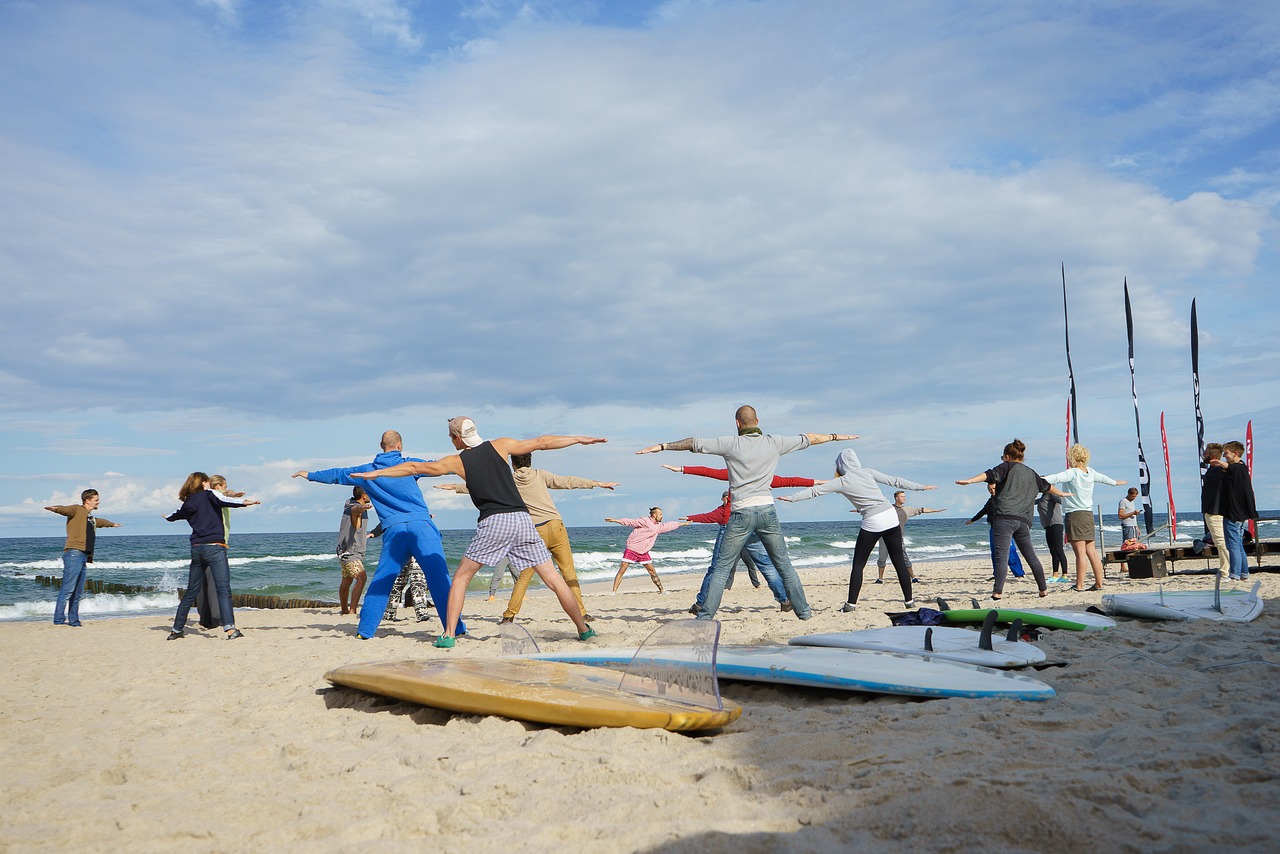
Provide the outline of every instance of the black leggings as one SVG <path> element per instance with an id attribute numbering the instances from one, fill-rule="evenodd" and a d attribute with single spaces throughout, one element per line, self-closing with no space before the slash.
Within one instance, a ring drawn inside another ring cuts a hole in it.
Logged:
<path id="1" fill-rule="evenodd" d="M 911 571 L 907 562 L 903 545 L 903 532 L 900 525 L 882 532 L 871 532 L 864 529 L 860 531 L 856 542 L 849 584 L 848 603 L 857 604 L 862 584 L 863 571 L 873 550 L 879 541 L 883 539 L 898 578 L 905 602 L 913 601 Z"/>
<path id="2" fill-rule="evenodd" d="M 1068 563 L 1064 547 L 1064 524 L 1055 524 L 1044 527 L 1047 546 L 1051 554 L 1053 575 L 1066 575 Z"/>

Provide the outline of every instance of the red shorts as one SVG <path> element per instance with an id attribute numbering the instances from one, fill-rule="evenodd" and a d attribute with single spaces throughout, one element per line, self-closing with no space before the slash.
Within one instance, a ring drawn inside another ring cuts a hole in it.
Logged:
<path id="1" fill-rule="evenodd" d="M 644 564 L 648 564 L 653 562 L 649 552 L 639 554 L 628 548 L 624 550 L 623 559 L 624 562 Z"/>

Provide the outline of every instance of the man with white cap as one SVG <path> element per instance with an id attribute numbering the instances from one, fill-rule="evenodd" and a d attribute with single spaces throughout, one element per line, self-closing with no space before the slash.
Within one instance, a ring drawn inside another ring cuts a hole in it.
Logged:
<path id="1" fill-rule="evenodd" d="M 580 640 L 587 640 L 596 634 L 584 621 L 582 613 L 569 588 L 554 566 L 551 555 L 535 528 L 506 461 L 507 456 L 568 447 L 574 445 L 603 443 L 607 439 L 583 436 L 543 436 L 525 441 L 503 437 L 486 442 L 479 436 L 474 422 L 465 416 L 449 420 L 449 436 L 459 453 L 433 462 L 412 461 L 388 468 L 352 474 L 361 479 L 455 475 L 462 477 L 479 515 L 476 532 L 455 574 L 449 596 L 444 632 L 434 644 L 441 649 L 455 646 L 455 626 L 460 618 L 469 581 L 482 566 L 495 566 L 504 556 L 517 571 L 532 567 L 545 584 L 556 596 L 565 612 L 574 623 Z"/>
<path id="2" fill-rule="evenodd" d="M 722 456 L 728 467 L 732 508 L 721 550 L 711 568 L 711 578 L 698 619 L 712 619 L 718 610 L 730 569 L 752 533 L 756 533 L 778 571 L 796 615 L 802 621 L 813 617 L 801 583 L 789 559 L 773 500 L 771 482 L 781 455 L 822 443 L 857 439 L 856 435 L 806 433 L 787 437 L 764 434 L 758 425 L 758 416 L 753 407 L 744 404 L 735 412 L 737 435 L 717 438 L 689 438 L 647 447 L 636 453 L 643 454 L 669 450 L 684 450 Z"/>

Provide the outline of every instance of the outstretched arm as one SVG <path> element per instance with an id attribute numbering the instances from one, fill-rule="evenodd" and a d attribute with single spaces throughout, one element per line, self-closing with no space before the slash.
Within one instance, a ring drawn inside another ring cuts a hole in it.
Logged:
<path id="1" fill-rule="evenodd" d="M 957 485 L 968 485 L 985 482 L 987 481 L 987 473 L 985 472 L 967 479 L 954 481 Z"/>
<path id="2" fill-rule="evenodd" d="M 606 438 L 583 436 L 544 435 L 533 439 L 521 440 L 504 437 L 492 441 L 493 446 L 501 456 L 516 455 L 548 450 L 560 449 L 576 445 L 587 445 L 608 442 Z"/>
<path id="3" fill-rule="evenodd" d="M 432 476 L 439 476 L 447 474 L 465 475 L 459 455 L 450 455 L 440 460 L 428 462 L 404 462 L 387 468 L 351 473 L 350 478 L 363 480 L 376 479 L 383 477 Z"/>
<path id="4" fill-rule="evenodd" d="M 667 464 L 662 464 L 662 468 L 678 473 L 690 475 L 699 476 L 726 481 L 728 480 L 728 472 L 727 468 L 713 468 L 701 466 L 675 466 Z M 666 447 L 672 449 L 671 444 Z"/>
<path id="5" fill-rule="evenodd" d="M 804 433 L 811 445 L 823 444 L 828 442 L 839 441 L 849 441 L 858 439 L 860 436 L 853 434 L 840 434 L 834 433 L 824 434 Z"/>
<path id="6" fill-rule="evenodd" d="M 692 451 L 695 439 L 691 437 L 673 442 L 667 442 L 656 445 L 649 446 L 636 452 L 636 454 L 647 454 L 662 451 Z"/>

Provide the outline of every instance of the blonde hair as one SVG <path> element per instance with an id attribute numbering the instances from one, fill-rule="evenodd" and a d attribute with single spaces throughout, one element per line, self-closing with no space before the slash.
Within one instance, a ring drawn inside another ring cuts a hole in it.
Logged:
<path id="1" fill-rule="evenodd" d="M 206 473 L 197 471 L 190 474 L 180 489 L 178 496 L 181 501 L 185 501 L 190 496 L 200 491 L 209 483 L 210 479 Z"/>
<path id="2" fill-rule="evenodd" d="M 221 489 L 227 487 L 227 482 L 225 477 L 221 475 L 214 475 L 209 478 L 210 487 L 214 489 Z"/>
<path id="3" fill-rule="evenodd" d="M 1072 445 L 1068 451 L 1067 458 L 1070 466 L 1083 468 L 1087 467 L 1091 456 L 1089 450 L 1081 444 L 1077 443 Z"/>

